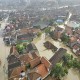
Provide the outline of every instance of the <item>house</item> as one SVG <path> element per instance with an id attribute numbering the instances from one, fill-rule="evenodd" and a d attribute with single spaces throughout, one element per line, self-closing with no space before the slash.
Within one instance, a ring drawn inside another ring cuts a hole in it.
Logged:
<path id="1" fill-rule="evenodd" d="M 13 46 L 11 46 L 10 50 L 10 54 L 8 55 L 15 55 L 18 59 L 19 55 L 19 54 L 17 50 L 15 45 Z"/>
<path id="2" fill-rule="evenodd" d="M 60 61 L 67 51 L 66 49 L 62 48 L 61 48 L 53 55 L 55 56 L 51 56 L 53 57 L 49 60 L 51 63 L 53 68 L 56 64 L 57 63 Z"/>
<path id="3" fill-rule="evenodd" d="M 38 32 L 42 32 L 41 31 L 40 29 L 32 28 L 24 28 L 18 31 L 20 32 L 17 33 L 22 34 L 32 33 L 35 34 L 33 33 L 37 34 Z"/>
<path id="4" fill-rule="evenodd" d="M 37 57 L 37 58 L 31 61 L 30 62 L 30 68 L 34 68 L 38 65 L 40 64 L 40 57 Z"/>
<path id="5" fill-rule="evenodd" d="M 24 42 L 29 42 L 33 41 L 34 36 L 33 32 L 32 34 L 30 33 L 26 34 L 23 34 L 17 35 L 17 41 Z"/>
<path id="6" fill-rule="evenodd" d="M 77 41 L 77 37 L 75 36 L 71 36 L 70 39 L 71 44 L 72 43 Z"/>
<path id="7" fill-rule="evenodd" d="M 29 63 L 30 61 L 35 59 L 39 57 L 38 53 L 34 52 L 32 53 L 27 53 L 22 55 L 21 54 L 19 58 L 20 60 L 22 65 L 30 64 Z"/>
<path id="8" fill-rule="evenodd" d="M 31 80 L 42 80 L 46 78 L 50 73 L 51 63 L 44 57 L 41 58 L 40 57 L 36 58 L 36 59 L 31 61 L 30 64 L 31 68 L 35 68 L 35 70 L 34 71 L 29 73 L 28 75 L 28 79 Z M 34 74 L 33 75 L 33 73 L 34 73 Z"/>
<path id="9" fill-rule="evenodd" d="M 73 35 L 73 28 L 68 26 L 67 27 L 66 25 L 65 30 L 66 35 L 71 36 Z"/>
<path id="10" fill-rule="evenodd" d="M 33 72 L 28 74 L 28 79 L 31 80 L 40 80 L 42 78 L 40 77 L 41 75 L 36 72 Z"/>
<path id="11" fill-rule="evenodd" d="M 78 50 L 77 50 L 75 54 L 78 56 L 80 56 L 80 49 Z"/>
<path id="12" fill-rule="evenodd" d="M 79 27 L 76 31 L 77 34 L 80 34 L 80 29 Z"/>
<path id="13" fill-rule="evenodd" d="M 77 43 L 75 44 L 74 44 L 72 48 L 74 53 L 80 49 L 80 45 Z"/>
<path id="14" fill-rule="evenodd" d="M 51 42 L 47 41 L 44 43 L 44 46 L 48 49 L 52 49 L 50 50 L 56 51 L 57 49 L 58 48 L 54 46 Z"/>
<path id="15" fill-rule="evenodd" d="M 27 45 L 27 51 L 29 52 L 33 51 L 37 51 L 38 53 L 38 51 L 34 43 L 31 43 Z"/>
<path id="16" fill-rule="evenodd" d="M 51 76 L 49 76 L 44 79 L 45 80 L 55 80 L 57 79 Z"/>
<path id="17" fill-rule="evenodd" d="M 63 31 L 64 33 L 64 28 L 60 26 L 59 28 L 58 25 L 52 33 L 54 34 L 51 34 L 52 39 L 59 40 L 61 38 Z"/>
<path id="18" fill-rule="evenodd" d="M 24 54 L 19 57 L 19 58 L 21 62 L 22 65 L 25 65 L 29 63 L 29 61 L 31 61 L 33 59 L 31 55 L 27 54 Z"/>
<path id="19" fill-rule="evenodd" d="M 49 26 L 49 22 L 45 20 L 46 21 L 40 20 L 35 23 L 34 21 L 33 25 L 33 29 L 35 26 L 40 26 L 40 29 L 44 29 Z"/>
<path id="20" fill-rule="evenodd" d="M 80 56 L 80 44 L 77 43 L 73 45 L 72 50 L 77 56 Z"/>
<path id="21" fill-rule="evenodd" d="M 75 21 L 70 21 L 65 25 L 73 28 L 78 28 L 80 26 L 79 22 Z"/>
<path id="22" fill-rule="evenodd" d="M 26 72 L 27 70 L 25 66 L 18 66 L 20 67 L 15 67 L 15 68 L 8 71 L 8 80 L 21 80 L 19 79 L 23 80 L 27 80 L 26 77 Z"/>
<path id="23" fill-rule="evenodd" d="M 75 43 L 76 45 L 78 43 L 77 38 L 76 36 L 71 36 L 68 44 L 71 49 Z"/>
<path id="24" fill-rule="evenodd" d="M 22 66 L 21 65 L 21 61 L 18 59 L 20 58 L 18 58 L 14 55 L 9 55 L 7 59 L 8 63 L 8 70 L 10 70 L 16 67 Z"/>

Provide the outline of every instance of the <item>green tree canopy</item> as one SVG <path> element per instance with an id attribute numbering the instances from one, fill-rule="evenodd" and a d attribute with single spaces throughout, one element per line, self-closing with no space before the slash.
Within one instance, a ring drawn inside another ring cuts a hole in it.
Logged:
<path id="1" fill-rule="evenodd" d="M 73 58 L 73 56 L 67 53 L 66 53 L 63 58 L 63 65 L 69 67 L 67 68 L 71 68 L 73 64 L 73 60 L 72 62 Z"/>
<path id="2" fill-rule="evenodd" d="M 67 36 L 64 32 L 61 38 L 62 42 L 66 44 L 68 43 L 70 39 L 69 40 L 69 36 Z"/>
<path id="3" fill-rule="evenodd" d="M 53 68 L 51 72 L 51 77 L 53 74 L 55 78 L 56 77 L 58 79 L 62 78 L 64 76 L 68 73 L 68 70 L 61 65 L 63 64 L 57 63 L 55 67 Z"/>
<path id="4" fill-rule="evenodd" d="M 24 49 L 26 48 L 21 44 L 17 44 L 16 47 L 19 53 L 22 54 Z"/>
<path id="5" fill-rule="evenodd" d="M 73 60 L 73 68 L 75 68 L 80 69 L 80 61 L 78 61 L 75 57 Z"/>
<path id="6" fill-rule="evenodd" d="M 46 27 L 48 28 L 45 28 L 44 32 L 48 34 L 49 32 L 50 34 L 51 27 Z"/>

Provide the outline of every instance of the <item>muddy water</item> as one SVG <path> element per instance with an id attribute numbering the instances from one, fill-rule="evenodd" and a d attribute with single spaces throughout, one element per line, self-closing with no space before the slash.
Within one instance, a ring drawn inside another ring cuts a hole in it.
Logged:
<path id="1" fill-rule="evenodd" d="M 0 69 L 0 80 L 8 80 L 7 77 L 7 57 L 9 53 L 10 48 L 6 46 L 5 45 L 3 41 L 2 34 L 4 28 L 7 23 L 7 19 L 9 18 L 7 18 L 1 23 L 0 32 L 0 58 L 1 62 Z"/>
<path id="2" fill-rule="evenodd" d="M 69 74 L 65 76 L 64 80 L 80 80 L 80 72 L 79 71 L 74 69 L 70 69 L 68 73 Z"/>
<path id="3" fill-rule="evenodd" d="M 37 49 L 38 48 L 40 55 L 40 56 L 44 56 L 48 59 L 50 59 L 54 54 L 49 50 L 45 50 L 44 46 L 43 45 L 44 41 L 45 43 L 45 39 L 43 35 L 44 35 L 44 33 L 41 37 L 41 41 L 40 39 L 36 44 Z M 80 80 L 80 72 L 79 74 L 78 70 L 72 69 L 70 69 L 68 75 L 65 76 L 63 80 Z M 63 43 L 58 41 L 54 41 L 54 40 L 48 37 L 48 39 L 46 39 L 53 43 L 56 47 L 60 48 L 61 47 L 67 49 L 67 53 L 73 55 L 74 58 L 77 58 L 76 54 L 75 56 L 74 53 L 71 53 L 73 52 L 69 49 L 71 48 L 66 47 Z"/>

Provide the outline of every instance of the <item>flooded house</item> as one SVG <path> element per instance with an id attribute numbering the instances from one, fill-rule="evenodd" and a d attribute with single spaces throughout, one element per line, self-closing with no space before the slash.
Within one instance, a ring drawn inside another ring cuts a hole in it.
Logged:
<path id="1" fill-rule="evenodd" d="M 61 48 L 56 52 L 55 53 L 51 58 L 49 61 L 51 62 L 53 68 L 57 63 L 61 62 L 60 61 L 67 51 L 66 49 L 62 48 Z"/>
<path id="2" fill-rule="evenodd" d="M 46 78 L 50 73 L 50 71 L 51 63 L 44 57 L 40 58 L 36 58 L 35 60 L 33 60 L 30 62 L 31 68 L 35 68 L 36 69 L 32 72 L 28 73 L 28 79 L 31 80 L 38 80 L 36 79 L 42 80 Z M 34 74 L 33 75 L 33 73 L 34 73 Z"/>
<path id="3" fill-rule="evenodd" d="M 52 42 L 46 41 L 44 44 L 44 46 L 48 49 L 50 49 L 54 51 L 57 51 L 58 48 L 51 43 Z"/>

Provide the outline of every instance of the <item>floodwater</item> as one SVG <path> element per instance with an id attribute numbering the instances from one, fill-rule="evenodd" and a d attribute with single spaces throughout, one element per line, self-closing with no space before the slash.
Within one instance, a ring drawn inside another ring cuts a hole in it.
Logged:
<path id="1" fill-rule="evenodd" d="M 10 48 L 6 46 L 5 45 L 3 41 L 2 34 L 4 28 L 7 23 L 8 17 L 3 21 L 2 21 L 0 29 L 0 58 L 1 62 L 0 69 L 0 80 L 8 80 L 7 77 L 7 57 L 9 53 Z"/>
<path id="2" fill-rule="evenodd" d="M 45 57 L 49 60 L 54 54 L 53 52 L 49 50 L 45 50 L 45 48 L 43 44 L 45 41 L 45 40 L 44 34 L 42 34 L 41 38 L 36 44 L 37 49 L 38 48 L 40 56 L 44 56 Z M 68 75 L 65 76 L 63 80 L 80 80 L 80 72 L 77 71 L 79 70 L 71 69 L 70 68 Z M 62 48 L 60 47 L 67 49 L 67 53 L 73 55 L 74 58 L 78 58 L 77 57 L 74 53 L 71 52 L 70 48 L 66 47 L 63 43 L 58 41 L 54 41 L 54 40 L 48 37 L 48 39 L 46 39 L 47 40 L 54 44 L 57 48 Z"/>
<path id="3" fill-rule="evenodd" d="M 41 39 L 35 44 L 38 50 L 41 57 L 43 56 L 47 58 L 48 60 L 55 54 L 50 50 L 48 50 L 45 48 L 43 43 L 45 42 L 45 34 L 44 32 L 41 36 Z"/>
<path id="4" fill-rule="evenodd" d="M 68 72 L 68 76 L 67 74 L 64 78 L 64 80 L 80 80 L 80 72 L 79 71 L 74 69 L 70 69 Z"/>

